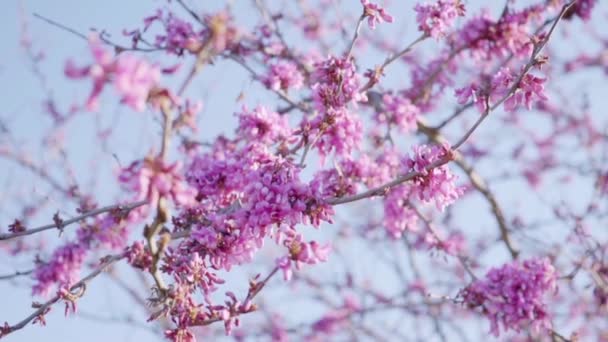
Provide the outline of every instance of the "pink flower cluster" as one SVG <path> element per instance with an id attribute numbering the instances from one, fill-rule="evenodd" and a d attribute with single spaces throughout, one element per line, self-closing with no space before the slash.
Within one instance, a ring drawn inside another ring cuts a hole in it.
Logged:
<path id="1" fill-rule="evenodd" d="M 205 24 L 203 28 L 195 30 L 192 24 L 177 17 L 173 12 L 158 10 L 155 14 L 144 19 L 144 32 L 155 22 L 160 22 L 164 27 L 164 33 L 156 35 L 156 37 L 154 45 L 160 49 L 181 56 L 184 52 L 199 53 L 205 47 L 211 48 L 215 53 L 219 53 L 235 44 L 238 40 L 238 30 L 232 24 L 230 15 L 226 11 L 221 11 L 212 15 L 207 15 L 202 18 Z M 134 48 L 139 43 L 141 34 L 140 30 L 136 30 L 128 34 L 133 36 Z"/>
<path id="2" fill-rule="evenodd" d="M 460 39 L 468 45 L 468 50 L 473 59 L 479 61 L 486 61 L 507 56 L 511 54 L 521 59 L 529 59 L 533 48 L 533 22 L 541 16 L 544 10 L 544 6 L 532 6 L 519 10 L 511 10 L 504 13 L 496 20 L 491 17 L 488 11 L 483 11 L 480 15 L 470 19 L 458 33 Z"/>
<path id="3" fill-rule="evenodd" d="M 435 145 L 431 146 L 425 145 L 418 145 L 413 147 L 413 153 L 405 160 L 405 164 L 407 172 L 419 172 L 423 174 L 416 178 L 411 182 L 412 194 L 425 203 L 434 202 L 438 210 L 443 211 L 445 207 L 451 204 L 463 194 L 463 189 L 455 185 L 456 177 L 450 170 L 446 164 L 428 169 L 433 163 L 437 162 L 443 158 L 448 158 L 451 150 L 449 146 L 443 145 Z"/>
<path id="4" fill-rule="evenodd" d="M 327 261 L 331 250 L 331 244 L 320 245 L 317 241 L 305 242 L 304 243 L 302 234 L 298 234 L 291 230 L 286 231 L 287 236 L 283 242 L 283 245 L 289 250 L 289 255 L 277 259 L 276 263 L 283 273 L 284 278 L 286 281 L 290 280 L 293 274 L 292 266 L 299 270 L 301 269 L 302 264 L 315 264 Z"/>
<path id="5" fill-rule="evenodd" d="M 323 159 L 333 151 L 339 156 L 348 157 L 354 151 L 360 148 L 363 137 L 363 123 L 359 117 L 351 113 L 345 108 L 341 108 L 336 110 L 330 109 L 325 115 L 316 117 L 310 122 L 303 125 L 307 128 L 308 137 L 313 141 L 320 154 Z"/>
<path id="6" fill-rule="evenodd" d="M 51 290 L 54 285 L 61 286 L 69 286 L 79 279 L 78 277 L 88 251 L 84 246 L 78 243 L 69 243 L 55 250 L 49 261 L 38 266 L 33 273 L 33 277 L 36 282 L 32 290 L 34 295 L 47 295 Z"/>
<path id="7" fill-rule="evenodd" d="M 493 268 L 486 275 L 485 279 L 477 280 L 465 289 L 462 294 L 465 303 L 471 307 L 481 307 L 484 314 L 491 320 L 491 331 L 495 336 L 499 336 L 501 325 L 504 330 L 512 329 L 518 332 L 530 326 L 537 332 L 546 330 L 551 328 L 551 321 L 544 300 L 545 295 L 556 290 L 556 276 L 555 269 L 546 257 L 545 259 L 533 259 L 527 260 L 522 263 L 514 262 L 506 264 L 499 268 Z"/>
<path id="8" fill-rule="evenodd" d="M 142 241 L 136 241 L 130 246 L 126 250 L 125 254 L 130 265 L 134 267 L 145 271 L 149 270 L 152 264 L 152 255 L 145 245 Z"/>
<path id="9" fill-rule="evenodd" d="M 476 83 L 471 83 L 473 84 L 455 90 L 455 95 L 459 104 L 466 105 L 470 98 L 477 109 L 480 113 L 484 114 L 488 111 L 489 107 L 489 102 L 488 95 L 484 94 L 484 90 L 479 87 Z"/>
<path id="10" fill-rule="evenodd" d="M 145 18 L 144 21 L 144 31 L 147 31 L 154 22 L 160 22 L 164 27 L 165 33 L 156 35 L 155 45 L 159 47 L 163 47 L 167 52 L 174 53 L 181 56 L 185 51 L 196 52 L 200 47 L 200 42 L 203 38 L 203 34 L 202 30 L 196 32 L 193 28 L 192 24 L 177 17 L 171 12 L 164 12 L 159 9 L 156 14 Z"/>
<path id="11" fill-rule="evenodd" d="M 533 99 L 536 99 L 542 101 L 548 100 L 544 93 L 544 85 L 545 79 L 540 78 L 529 74 L 525 74 L 511 95 L 508 92 L 512 90 L 515 77 L 509 68 L 505 67 L 495 74 L 492 80 L 492 95 L 500 97 L 510 95 L 504 103 L 505 110 L 510 111 L 514 111 L 523 103 L 528 110 L 531 109 Z"/>
<path id="12" fill-rule="evenodd" d="M 157 157 L 149 157 L 142 160 L 133 162 L 131 165 L 121 170 L 119 176 L 119 180 L 126 189 L 134 193 L 134 200 L 145 200 L 152 205 L 156 205 L 161 197 L 169 199 L 177 205 L 184 206 L 192 204 L 195 194 L 194 188 L 190 187 L 181 171 L 181 162 L 176 162 L 170 165 Z"/>
<path id="13" fill-rule="evenodd" d="M 376 121 L 380 123 L 388 123 L 397 125 L 404 134 L 416 130 L 418 117 L 420 114 L 419 108 L 412 103 L 406 96 L 392 95 L 394 94 L 387 93 L 382 98 L 385 112 L 381 113 L 376 113 Z"/>
<path id="14" fill-rule="evenodd" d="M 426 34 L 436 39 L 441 38 L 445 36 L 457 17 L 464 16 L 465 12 L 464 6 L 460 0 L 439 0 L 435 3 L 422 5 L 417 3 L 414 9 L 417 14 L 417 21 L 419 29 Z"/>
<path id="15" fill-rule="evenodd" d="M 267 75 L 263 79 L 263 83 L 270 89 L 277 91 L 282 91 L 286 92 L 292 89 L 297 90 L 303 86 L 304 78 L 302 74 L 295 63 L 286 61 L 280 61 L 270 65 Z"/>
<path id="16" fill-rule="evenodd" d="M 311 188 L 323 198 L 337 198 L 349 195 L 354 195 L 357 190 L 357 186 L 356 182 L 360 180 L 363 176 L 363 170 L 359 162 L 352 159 L 341 159 L 334 168 L 326 170 L 322 170 L 316 173 L 313 180 L 310 184 Z"/>
<path id="17" fill-rule="evenodd" d="M 389 236 L 394 239 L 400 239 L 405 231 L 415 232 L 419 230 L 418 221 L 418 217 L 416 213 L 408 204 L 410 196 L 411 190 L 409 186 L 403 185 L 391 189 L 384 199 L 384 213 L 383 224 Z"/>
<path id="18" fill-rule="evenodd" d="M 352 101 L 355 103 L 366 100 L 366 95 L 359 92 L 360 77 L 356 72 L 356 67 L 352 60 L 331 56 L 326 59 L 316 63 L 312 78 L 314 83 L 312 87 L 315 106 L 320 112 L 325 112 L 332 108 L 341 108 L 346 106 L 346 104 Z"/>
<path id="19" fill-rule="evenodd" d="M 249 141 L 256 141 L 265 144 L 270 144 L 285 140 L 290 137 L 292 133 L 286 117 L 274 112 L 263 106 L 258 106 L 252 111 L 247 110 L 247 108 L 243 108 L 243 112 L 238 114 L 239 124 L 237 131 L 239 138 Z"/>
<path id="20" fill-rule="evenodd" d="M 367 0 L 361 0 L 361 4 L 363 5 L 364 14 L 362 15 L 368 19 L 368 25 L 372 30 L 376 28 L 376 24 L 383 22 L 392 23 L 394 19 L 391 15 L 387 13 L 385 9 L 374 3 L 371 3 Z"/>
<path id="21" fill-rule="evenodd" d="M 110 52 L 104 49 L 98 37 L 93 36 L 90 41 L 90 48 L 94 59 L 94 63 L 88 66 L 81 68 L 76 67 L 72 61 L 68 61 L 65 68 L 65 73 L 67 77 L 74 79 L 91 78 L 93 81 L 93 88 L 86 104 L 88 110 L 97 110 L 99 106 L 99 97 L 106 83 L 112 82 L 123 103 L 137 111 L 143 111 L 151 90 L 157 86 L 160 80 L 161 70 L 157 65 L 151 65 L 146 61 L 133 55 L 122 54 L 114 58 Z"/>
<path id="22" fill-rule="evenodd" d="M 497 102 L 507 95 L 504 105 L 505 111 L 514 112 L 522 103 L 529 111 L 532 107 L 533 102 L 538 101 L 546 101 L 548 99 L 544 92 L 544 87 L 545 79 L 529 74 L 525 74 L 514 89 L 514 84 L 516 77 L 508 67 L 503 67 L 492 77 L 489 89 L 482 89 L 475 83 L 456 90 L 455 93 L 459 104 L 466 104 L 471 98 L 477 109 L 482 113 L 485 113 L 493 103 Z"/>

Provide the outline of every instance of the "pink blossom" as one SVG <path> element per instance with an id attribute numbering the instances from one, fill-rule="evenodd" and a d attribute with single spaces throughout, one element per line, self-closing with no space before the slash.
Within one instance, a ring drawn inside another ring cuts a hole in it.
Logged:
<path id="1" fill-rule="evenodd" d="M 592 11 L 597 1 L 598 0 L 580 0 L 576 2 L 575 2 L 571 10 L 572 11 L 573 11 L 575 15 L 579 16 L 582 20 L 587 21 L 591 18 Z"/>
<path id="2" fill-rule="evenodd" d="M 87 249 L 79 243 L 69 243 L 56 249 L 49 260 L 39 265 L 34 271 L 33 276 L 36 282 L 32 290 L 34 295 L 47 295 L 53 285 L 62 286 L 69 286 L 76 282 L 87 253 Z"/>
<path id="3" fill-rule="evenodd" d="M 151 65 L 145 61 L 133 55 L 121 55 L 116 61 L 114 72 L 114 84 L 118 93 L 121 95 L 123 104 L 125 103 L 135 110 L 140 112 L 144 110 L 150 91 L 160 82 L 160 68 L 155 65 Z"/>
<path id="4" fill-rule="evenodd" d="M 518 332 L 530 324 L 535 332 L 543 331 L 551 328 L 551 320 L 544 301 L 545 294 L 556 290 L 556 276 L 555 269 L 550 263 L 548 259 L 530 259 L 522 263 L 514 262 L 504 265 L 500 268 L 492 268 L 486 275 L 485 279 L 475 281 L 464 290 L 462 294 L 465 303 L 472 307 L 482 307 L 485 315 L 490 319 L 492 332 L 495 336 L 499 336 L 501 325 L 504 330 L 512 329 Z"/>
<path id="5" fill-rule="evenodd" d="M 401 131 L 405 133 L 414 131 L 417 127 L 417 121 L 421 111 L 407 97 L 403 96 L 389 94 L 385 94 L 382 99 L 384 105 L 385 113 L 377 113 L 376 120 L 380 122 L 387 122 L 395 124 L 399 127 Z"/>
<path id="6" fill-rule="evenodd" d="M 446 35 L 449 29 L 458 16 L 464 16 L 465 10 L 464 5 L 458 0 L 439 0 L 432 4 L 424 4 L 426 5 L 416 4 L 414 9 L 417 13 L 417 21 L 419 29 L 431 37 L 438 39 Z"/>
<path id="7" fill-rule="evenodd" d="M 374 3 L 371 3 L 367 0 L 361 0 L 361 4 L 363 5 L 364 12 L 363 16 L 368 18 L 368 24 L 371 29 L 375 29 L 377 23 L 385 22 L 389 23 L 393 23 L 393 17 L 385 11 L 385 9 Z"/>
<path id="8" fill-rule="evenodd" d="M 181 162 L 176 162 L 170 165 L 159 158 L 145 158 L 144 160 L 136 161 L 132 163 L 129 167 L 122 169 L 119 176 L 119 180 L 127 190 L 132 191 L 135 195 L 134 200 L 147 200 L 150 205 L 156 205 L 159 199 L 162 197 L 172 200 L 176 205 L 188 205 L 193 202 L 196 191 L 185 182 L 184 176 L 181 172 Z"/>
<path id="9" fill-rule="evenodd" d="M 299 271 L 301 268 L 302 264 L 315 264 L 327 261 L 331 250 L 331 244 L 320 245 L 317 241 L 305 242 L 304 243 L 302 235 L 290 230 L 286 232 L 287 238 L 283 241 L 283 245 L 288 248 L 289 254 L 288 256 L 279 258 L 276 261 L 277 266 L 282 270 L 286 281 L 290 279 L 292 275 L 292 265 Z"/>
<path id="10" fill-rule="evenodd" d="M 403 236 L 403 232 L 408 231 L 415 232 L 419 230 L 418 223 L 418 217 L 415 211 L 408 204 L 411 191 L 410 187 L 406 185 L 402 185 L 394 188 L 390 191 L 384 199 L 384 215 L 383 224 L 386 229 L 389 236 L 394 239 L 399 239 Z"/>
<path id="11" fill-rule="evenodd" d="M 129 264 L 136 268 L 146 271 L 149 270 L 152 264 L 152 255 L 145 245 L 142 241 L 137 241 L 127 248 L 125 253 Z"/>
<path id="12" fill-rule="evenodd" d="M 263 80 L 264 84 L 270 89 L 277 91 L 284 91 L 286 92 L 291 89 L 297 90 L 302 87 L 304 80 L 302 73 L 298 69 L 296 64 L 286 61 L 280 61 L 277 63 L 270 65 L 268 73 Z"/>
<path id="13" fill-rule="evenodd" d="M 125 103 L 137 111 L 143 111 L 151 90 L 156 87 L 160 80 L 160 68 L 156 65 L 152 65 L 136 56 L 127 54 L 122 54 L 115 58 L 105 49 L 97 36 L 93 36 L 90 40 L 90 48 L 94 59 L 94 63 L 86 67 L 80 68 L 76 67 L 70 59 L 66 64 L 65 71 L 66 76 L 73 79 L 90 78 L 93 80 L 93 89 L 89 96 L 86 106 L 88 110 L 97 110 L 99 106 L 99 97 L 106 83 L 113 82 L 117 92 L 121 98 L 121 102 Z"/>
<path id="14" fill-rule="evenodd" d="M 333 151 L 339 156 L 348 157 L 354 151 L 360 148 L 363 135 L 363 124 L 360 118 L 347 110 L 343 108 L 335 110 L 329 110 L 323 118 L 318 117 L 310 124 L 317 129 L 311 131 L 312 133 L 310 139 L 316 139 L 315 147 L 317 147 L 323 159 Z"/>
<path id="15" fill-rule="evenodd" d="M 183 328 L 179 328 L 177 329 L 169 330 L 165 331 L 165 337 L 171 341 L 174 342 L 196 342 L 196 338 L 194 334 L 190 331 L 187 329 Z"/>
<path id="16" fill-rule="evenodd" d="M 456 177 L 450 170 L 447 165 L 438 166 L 427 170 L 426 168 L 435 162 L 446 157 L 450 150 L 450 146 L 434 145 L 432 146 L 424 145 L 413 146 L 413 154 L 405 160 L 405 165 L 408 172 L 416 171 L 423 174 L 413 180 L 412 193 L 417 195 L 418 199 L 426 203 L 433 202 L 440 211 L 443 211 L 445 207 L 451 204 L 463 194 L 463 189 L 455 185 Z"/>
<path id="17" fill-rule="evenodd" d="M 546 101 L 548 99 L 544 93 L 544 83 L 546 79 L 541 78 L 528 74 L 526 74 L 521 80 L 513 95 L 512 95 L 504 102 L 505 110 L 509 111 L 513 111 L 517 109 L 517 107 L 523 103 L 529 111 L 532 107 L 532 100 Z"/>
<path id="18" fill-rule="evenodd" d="M 292 134 L 288 124 L 287 118 L 275 112 L 270 110 L 263 106 L 258 106 L 252 112 L 244 107 L 242 113 L 238 114 L 239 124 L 237 132 L 242 139 L 257 141 L 268 144 L 275 143 L 288 138 Z"/>
<path id="19" fill-rule="evenodd" d="M 484 95 L 482 89 L 480 89 L 478 85 L 473 83 L 468 86 L 455 90 L 455 95 L 459 104 L 464 105 L 471 99 L 473 103 L 479 112 L 483 114 L 487 112 L 488 108 L 488 99 L 486 95 Z"/>
<path id="20" fill-rule="evenodd" d="M 356 72 L 356 65 L 350 60 L 331 56 L 324 60 L 316 63 L 312 78 L 314 82 L 312 87 L 315 106 L 319 111 L 324 112 L 331 108 L 344 107 L 349 101 L 355 103 L 367 100 L 365 94 L 359 92 L 360 76 Z"/>
<path id="21" fill-rule="evenodd" d="M 357 190 L 357 186 L 356 182 L 363 177 L 363 171 L 361 165 L 356 161 L 352 159 L 342 159 L 334 168 L 327 170 L 323 170 L 316 173 L 313 180 L 310 184 L 311 187 L 324 198 L 332 198 L 355 194 Z"/>
<path id="22" fill-rule="evenodd" d="M 94 63 L 86 67 L 79 68 L 75 66 L 73 60 L 68 60 L 65 67 L 65 74 L 68 78 L 77 79 L 89 77 L 93 80 L 93 88 L 88 98 L 86 106 L 88 110 L 95 110 L 99 108 L 98 99 L 106 82 L 109 80 L 114 68 L 114 62 L 112 54 L 104 49 L 102 44 L 97 36 L 92 36 L 89 40 L 89 47 L 94 59 Z"/>

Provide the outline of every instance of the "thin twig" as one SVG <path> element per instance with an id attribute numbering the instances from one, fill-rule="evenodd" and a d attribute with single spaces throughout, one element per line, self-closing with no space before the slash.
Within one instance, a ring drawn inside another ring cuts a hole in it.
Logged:
<path id="1" fill-rule="evenodd" d="M 141 201 L 125 205 L 121 204 L 112 205 L 92 210 L 83 214 L 67 220 L 61 221 L 61 223 L 57 222 L 19 232 L 0 234 L 0 240 L 7 240 L 23 236 L 30 235 L 54 228 L 64 228 L 69 225 L 87 218 L 115 210 L 119 210 L 124 212 L 128 212 L 138 207 L 145 205 L 148 201 Z"/>

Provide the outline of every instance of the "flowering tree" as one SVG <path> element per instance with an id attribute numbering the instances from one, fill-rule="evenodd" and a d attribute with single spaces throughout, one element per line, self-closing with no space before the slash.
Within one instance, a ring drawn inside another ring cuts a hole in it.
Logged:
<path id="1" fill-rule="evenodd" d="M 8 219 L 3 212 L 0 248 L 15 261 L 29 260 L 30 267 L 0 275 L 0 281 L 31 285 L 33 301 L 31 315 L 0 322 L 0 337 L 14 336 L 30 325 L 53 324 L 46 315 L 63 304 L 66 316 L 76 314 L 80 299 L 94 294 L 89 285 L 104 277 L 113 278 L 147 313 L 148 323 L 158 336 L 173 341 L 192 341 L 226 335 L 237 339 L 286 340 L 483 340 L 492 335 L 511 341 L 546 341 L 607 340 L 608 271 L 606 221 L 608 214 L 608 120 L 592 103 L 604 100 L 571 84 L 601 67 L 608 71 L 608 37 L 595 31 L 593 17 L 605 14 L 595 0 L 537 0 L 525 5 L 511 0 L 486 10 L 458 0 L 386 5 L 365 0 L 346 5 L 331 0 L 286 2 L 256 1 L 247 4 L 248 21 L 239 21 L 240 10 L 230 3 L 216 11 L 182 0 L 174 0 L 127 28 L 119 39 L 100 29 L 88 35 L 44 16 L 37 15 L 50 29 L 61 30 L 71 39 L 81 39 L 89 54 L 76 54 L 62 66 L 66 81 L 91 90 L 71 101 L 66 111 L 49 90 L 42 119 L 53 122 L 41 145 L 50 158 L 30 158 L 14 137 L 9 123 L 2 122 L 0 157 L 30 173 L 49 192 L 16 201 L 19 212 Z M 235 127 L 215 136 L 204 132 L 221 115 L 199 94 L 188 90 L 211 69 L 226 65 L 247 75 L 261 95 L 250 100 L 244 92 L 235 102 Z M 114 103 L 155 127 L 150 144 L 134 143 L 135 159 L 125 162 L 112 140 L 125 134 L 103 109 Z M 99 146 L 79 146 L 101 161 L 80 177 L 70 165 L 64 137 L 76 120 L 107 122 L 94 138 Z M 25 35 L 21 42 L 41 83 L 45 80 L 35 46 Z M 402 24 L 417 35 L 409 41 L 381 30 Z M 584 35 L 592 47 L 576 52 L 576 40 Z M 86 177 L 103 181 L 102 189 L 83 184 Z M 115 173 L 105 178 L 95 173 L 101 168 Z"/>

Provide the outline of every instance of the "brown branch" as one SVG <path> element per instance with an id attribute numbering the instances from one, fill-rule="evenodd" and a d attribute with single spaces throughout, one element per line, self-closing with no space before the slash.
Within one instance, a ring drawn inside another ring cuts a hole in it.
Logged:
<path id="1" fill-rule="evenodd" d="M 30 235 L 54 228 L 64 228 L 69 225 L 87 218 L 115 210 L 119 210 L 124 212 L 128 212 L 147 203 L 146 201 L 141 201 L 125 205 L 120 204 L 108 206 L 92 210 L 83 214 L 70 219 L 45 225 L 19 232 L 0 234 L 0 241 L 13 239 L 18 237 Z"/>
<path id="2" fill-rule="evenodd" d="M 2 333 L 0 334 L 0 338 L 23 328 L 29 323 L 38 317 L 45 314 L 51 306 L 61 300 L 60 295 L 55 295 L 52 299 L 42 304 L 36 305 L 36 310 L 30 315 L 21 321 L 15 324 L 2 329 Z M 109 256 L 104 259 L 101 264 L 85 277 L 70 287 L 70 291 L 80 290 L 84 291 L 86 284 L 100 274 L 107 268 L 125 257 L 123 253 L 117 255 Z"/>
<path id="3" fill-rule="evenodd" d="M 0 280 L 7 280 L 12 279 L 18 277 L 30 275 L 33 271 L 34 270 L 29 270 L 25 271 L 17 271 L 11 274 L 4 275 L 0 275 Z"/>

